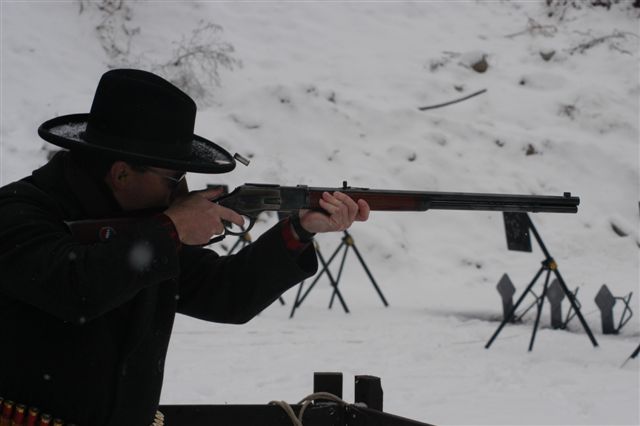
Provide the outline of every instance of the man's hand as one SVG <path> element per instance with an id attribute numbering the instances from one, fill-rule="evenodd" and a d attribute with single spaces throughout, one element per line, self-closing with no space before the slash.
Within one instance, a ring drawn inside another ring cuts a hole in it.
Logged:
<path id="1" fill-rule="evenodd" d="M 327 213 L 307 210 L 300 210 L 300 223 L 303 228 L 309 232 L 316 233 L 343 231 L 350 227 L 354 221 L 365 221 L 368 219 L 370 210 L 369 205 L 363 200 L 358 200 L 357 203 L 351 198 L 345 194 L 340 192 L 335 192 L 331 194 L 325 191 L 319 201 L 320 205 Z"/>
<path id="2" fill-rule="evenodd" d="M 222 221 L 228 221 L 240 226 L 244 225 L 244 218 L 234 211 L 210 201 L 223 194 L 221 188 L 191 192 L 187 195 L 176 199 L 164 213 L 172 220 L 182 243 L 188 245 L 203 245 L 209 242 L 213 235 L 225 233 Z"/>

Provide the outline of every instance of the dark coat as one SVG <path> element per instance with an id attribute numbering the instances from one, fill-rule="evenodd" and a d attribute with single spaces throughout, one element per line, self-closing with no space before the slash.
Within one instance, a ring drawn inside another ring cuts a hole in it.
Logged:
<path id="1" fill-rule="evenodd" d="M 34 406 L 80 426 L 119 425 L 147 426 L 151 423 L 159 402 L 165 357 L 176 312 L 209 321 L 232 323 L 246 322 L 275 300 L 281 293 L 315 272 L 316 258 L 312 246 L 295 257 L 285 246 L 279 224 L 236 255 L 220 257 L 209 249 L 183 246 L 179 251 L 166 228 L 154 218 L 142 219 L 130 234 L 117 236 L 103 243 L 82 245 L 73 240 L 63 221 L 110 217 L 122 214 L 106 186 L 92 179 L 65 153 L 60 153 L 29 177 L 0 189 L 0 396 Z M 129 257 L 141 247 L 150 248 L 150 261 L 133 267 Z"/>

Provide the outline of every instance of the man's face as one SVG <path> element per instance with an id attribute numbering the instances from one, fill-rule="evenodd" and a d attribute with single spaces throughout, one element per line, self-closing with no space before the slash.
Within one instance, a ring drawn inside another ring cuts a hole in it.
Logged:
<path id="1" fill-rule="evenodd" d="M 121 173 L 115 177 L 118 179 L 124 178 L 124 182 L 121 182 L 114 191 L 116 198 L 124 210 L 134 210 L 150 208 L 166 207 L 170 205 L 172 201 L 178 197 L 188 193 L 188 189 L 185 177 L 185 172 L 168 169 L 147 166 L 143 167 L 133 167 L 127 164 Z"/>

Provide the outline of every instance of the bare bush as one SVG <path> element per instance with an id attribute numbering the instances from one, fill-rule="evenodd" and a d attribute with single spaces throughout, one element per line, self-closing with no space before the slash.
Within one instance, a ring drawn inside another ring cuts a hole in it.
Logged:
<path id="1" fill-rule="evenodd" d="M 221 40 L 219 35 L 224 28 L 214 23 L 201 21 L 199 25 L 188 38 L 183 37 L 173 52 L 171 59 L 161 64 L 152 66 L 152 70 L 163 76 L 192 96 L 205 102 L 210 101 L 210 93 L 209 89 L 212 85 L 220 86 L 220 80 L 219 69 L 224 68 L 231 70 L 242 66 L 241 61 L 233 56 L 235 49 L 231 44 Z"/>
<path id="2" fill-rule="evenodd" d="M 636 39 L 640 38 L 638 35 L 629 32 L 625 32 L 614 30 L 612 33 L 604 36 L 594 37 L 573 47 L 568 50 L 569 54 L 573 54 L 578 53 L 583 54 L 590 49 L 601 44 L 607 44 L 610 49 L 619 51 L 619 52 L 631 55 L 633 54 L 631 50 L 623 48 L 624 42 L 628 41 L 628 37 L 635 37 Z"/>
<path id="3" fill-rule="evenodd" d="M 533 36 L 540 35 L 546 37 L 553 37 L 558 31 L 557 27 L 553 25 L 544 25 L 539 23 L 535 20 L 529 17 L 528 19 L 527 28 L 524 30 L 516 33 L 510 34 L 505 37 L 509 38 L 513 38 L 518 36 L 527 34 Z"/>
<path id="4" fill-rule="evenodd" d="M 222 27 L 214 23 L 201 21 L 188 37 L 183 36 L 180 41 L 172 43 L 175 47 L 166 60 L 151 60 L 142 50 L 136 49 L 142 31 L 141 27 L 133 25 L 132 0 L 78 0 L 80 13 L 92 12 L 98 15 L 100 22 L 95 28 L 97 36 L 108 58 L 108 67 L 113 68 L 129 67 L 149 70 L 167 79 L 192 97 L 202 106 L 210 103 L 213 97 L 213 87 L 220 87 L 220 69 L 232 70 L 243 65 L 241 61 L 234 57 L 235 49 L 231 44 L 221 39 Z"/>
<path id="5" fill-rule="evenodd" d="M 100 22 L 96 27 L 96 33 L 103 49 L 109 58 L 111 67 L 126 66 L 130 64 L 131 47 L 134 37 L 140 33 L 140 27 L 135 27 L 131 25 L 132 17 L 133 14 L 130 5 L 123 0 L 78 0 L 81 14 L 86 11 L 93 11 L 98 13 Z"/>
<path id="6" fill-rule="evenodd" d="M 609 10 L 613 7 L 619 7 L 626 8 L 637 17 L 638 15 L 637 8 L 640 8 L 640 0 L 636 0 L 632 3 L 628 0 L 546 0 L 547 12 L 548 17 L 556 17 L 559 21 L 563 21 L 571 10 L 579 10 L 585 8 L 599 8 L 605 11 Z M 634 8 L 637 12 L 631 12 Z"/>

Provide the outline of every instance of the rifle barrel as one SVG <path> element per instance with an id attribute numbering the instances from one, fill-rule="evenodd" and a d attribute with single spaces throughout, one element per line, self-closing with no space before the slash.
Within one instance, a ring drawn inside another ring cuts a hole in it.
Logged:
<path id="1" fill-rule="evenodd" d="M 355 200 L 362 199 L 368 203 L 372 210 L 383 211 L 409 211 L 444 210 L 466 210 L 487 211 L 577 213 L 580 198 L 567 193 L 561 196 L 514 195 L 504 194 L 467 193 L 451 192 L 425 192 L 378 190 L 358 188 L 308 188 L 310 208 L 320 208 L 319 201 L 324 191 L 330 192 L 339 191 L 345 193 Z"/>

